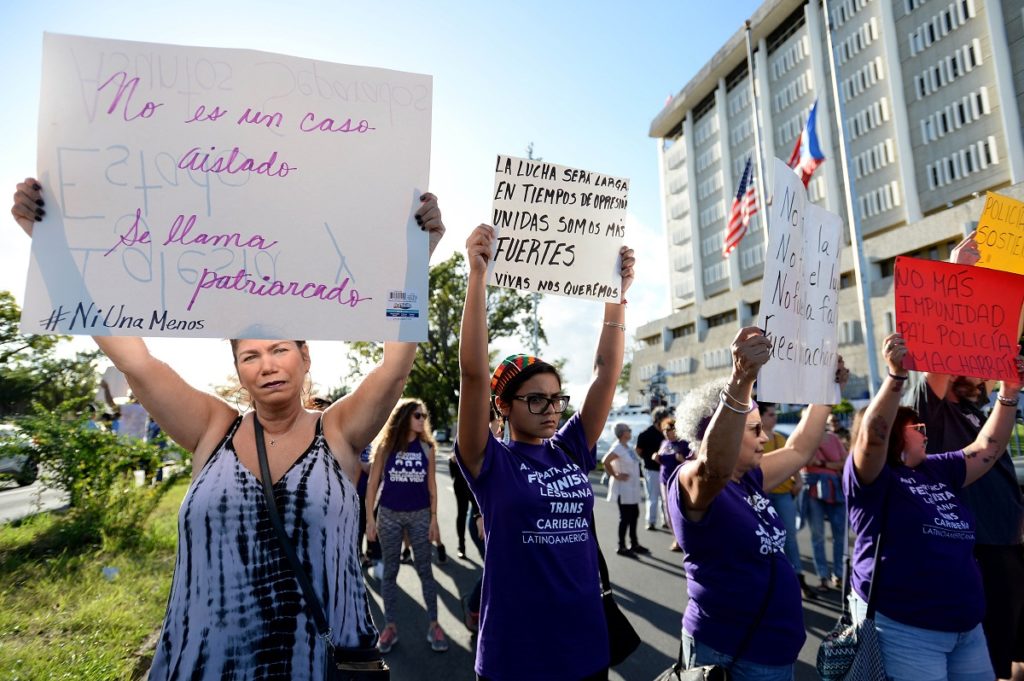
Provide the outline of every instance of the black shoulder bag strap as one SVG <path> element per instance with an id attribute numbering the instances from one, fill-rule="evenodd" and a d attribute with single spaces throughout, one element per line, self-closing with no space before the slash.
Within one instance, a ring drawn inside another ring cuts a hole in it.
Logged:
<path id="1" fill-rule="evenodd" d="M 318 636 L 326 644 L 328 651 L 326 658 L 329 668 L 333 668 L 336 661 L 341 661 L 364 662 L 373 662 L 381 659 L 377 649 L 358 650 L 354 649 L 345 649 L 343 655 L 338 655 L 332 640 L 332 632 L 321 603 L 305 570 L 297 555 L 284 527 L 274 495 L 265 443 L 264 431 L 255 411 L 253 416 L 256 445 L 260 469 L 260 476 L 269 517 L 282 550 L 289 561 L 302 592 L 307 611 L 311 615 L 318 632 Z"/>

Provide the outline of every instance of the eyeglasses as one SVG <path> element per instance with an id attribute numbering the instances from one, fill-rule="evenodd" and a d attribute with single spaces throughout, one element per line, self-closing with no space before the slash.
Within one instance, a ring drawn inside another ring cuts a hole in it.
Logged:
<path id="1" fill-rule="evenodd" d="M 567 409 L 570 398 L 568 395 L 557 395 L 550 398 L 544 395 L 531 393 L 523 396 L 514 396 L 513 399 L 525 402 L 530 413 L 536 415 L 540 415 L 546 413 L 549 407 L 553 407 L 556 413 L 562 413 Z"/>
<path id="2" fill-rule="evenodd" d="M 426 419 L 427 415 L 428 414 L 421 412 L 416 412 L 412 414 L 412 417 L 418 420 Z"/>
<path id="3" fill-rule="evenodd" d="M 926 424 L 922 423 L 917 423 L 913 424 L 907 424 L 906 427 L 913 429 L 920 433 L 923 436 L 927 437 L 926 432 Z"/>
<path id="4" fill-rule="evenodd" d="M 673 431 L 676 429 L 676 425 L 673 423 L 669 424 L 665 427 L 666 432 L 670 430 Z"/>
<path id="5" fill-rule="evenodd" d="M 763 432 L 763 427 L 762 423 L 758 422 L 758 423 L 749 424 L 746 429 L 753 431 L 756 437 L 760 437 Z"/>

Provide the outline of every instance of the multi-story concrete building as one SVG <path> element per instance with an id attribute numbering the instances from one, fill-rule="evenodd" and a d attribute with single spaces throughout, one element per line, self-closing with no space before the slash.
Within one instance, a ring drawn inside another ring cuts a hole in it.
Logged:
<path id="1" fill-rule="evenodd" d="M 1018 0 L 827 0 L 851 161 L 854 210 L 859 214 L 877 348 L 893 327 L 892 273 L 896 255 L 944 259 L 980 214 L 986 189 L 1024 198 L 1024 146 L 1021 113 L 1024 108 L 1024 9 Z M 727 259 L 721 253 L 730 206 L 746 159 L 754 153 L 754 120 L 744 30 L 739 30 L 653 120 L 649 134 L 657 140 L 673 314 L 638 328 L 630 390 L 632 402 L 645 402 L 651 391 L 663 390 L 672 404 L 689 388 L 730 371 L 729 345 L 738 328 L 758 318 L 765 250 L 761 213 L 757 214 L 739 248 Z M 846 213 L 823 8 L 820 0 L 767 0 L 751 18 L 755 84 L 770 191 L 772 157 L 788 158 L 816 97 L 818 136 L 828 161 L 816 171 L 808 187 L 809 199 L 846 218 Z M 841 258 L 840 349 L 853 373 L 847 396 L 866 397 L 868 386 L 864 335 L 861 327 L 852 249 L 847 246 Z"/>

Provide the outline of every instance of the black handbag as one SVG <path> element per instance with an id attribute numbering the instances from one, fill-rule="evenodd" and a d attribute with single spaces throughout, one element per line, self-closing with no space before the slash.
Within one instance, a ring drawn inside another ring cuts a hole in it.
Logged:
<path id="1" fill-rule="evenodd" d="M 390 681 L 390 670 L 376 648 L 337 648 L 331 640 L 331 630 L 322 606 L 285 530 L 274 497 L 262 426 L 254 412 L 254 429 L 260 469 L 260 475 L 269 517 L 280 545 L 290 563 L 303 594 L 305 605 L 315 624 L 319 637 L 327 647 L 325 680 L 330 681 Z"/>
<path id="2" fill-rule="evenodd" d="M 677 661 L 674 665 L 657 676 L 654 681 L 728 681 L 732 666 L 741 659 L 751 641 L 767 610 L 774 587 L 776 570 L 774 554 L 770 562 L 770 572 L 769 583 L 757 617 L 747 630 L 731 662 L 727 666 L 715 665 L 704 665 L 688 669 L 684 668 L 682 641 L 680 645 Z"/>
<path id="3" fill-rule="evenodd" d="M 823 681 L 886 681 L 880 644 L 874 622 L 875 604 L 875 586 L 878 582 L 883 534 L 880 530 L 877 538 L 873 560 L 872 580 L 869 588 L 867 608 L 865 618 L 857 625 L 853 624 L 847 597 L 852 579 L 849 556 L 844 562 L 844 575 L 842 595 L 844 611 L 834 627 L 824 638 L 817 653 L 816 670 Z M 881 519 L 887 518 L 888 494 L 883 501 Z"/>
<path id="4" fill-rule="evenodd" d="M 597 536 L 594 516 L 591 512 L 590 523 L 590 530 L 597 547 L 602 603 L 607 626 L 610 656 L 610 666 L 615 666 L 622 663 L 639 647 L 641 640 L 626 616 L 622 613 L 615 601 L 610 582 L 608 568 Z M 576 460 L 568 450 L 552 442 L 555 447 L 563 451 L 572 463 L 582 470 L 582 466 Z"/>

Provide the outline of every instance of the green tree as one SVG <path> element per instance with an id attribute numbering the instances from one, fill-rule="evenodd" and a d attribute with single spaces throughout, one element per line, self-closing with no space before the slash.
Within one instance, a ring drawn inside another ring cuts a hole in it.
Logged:
<path id="1" fill-rule="evenodd" d="M 7 291 L 0 291 L 0 416 L 27 413 L 31 404 L 35 402 L 51 410 L 67 400 L 91 395 L 97 383 L 95 362 L 99 355 L 99 351 L 79 352 L 73 357 L 57 357 L 59 342 L 70 340 L 67 336 L 22 335 L 19 330 L 20 310 L 12 294 Z"/>
<path id="2" fill-rule="evenodd" d="M 459 333 L 467 286 L 468 270 L 463 256 L 456 252 L 450 258 L 431 267 L 429 275 L 430 297 L 428 308 L 428 340 L 420 345 L 404 393 L 422 399 L 430 411 L 434 427 L 449 427 L 456 413 L 459 387 Z M 510 289 L 489 287 L 487 291 L 489 342 L 499 338 L 518 338 L 527 346 L 532 336 L 532 302 L 528 297 Z M 379 362 L 383 352 L 381 344 L 366 342 L 350 343 L 349 359 L 356 374 L 368 364 Z M 540 341 L 546 341 L 544 330 L 539 328 Z"/>

